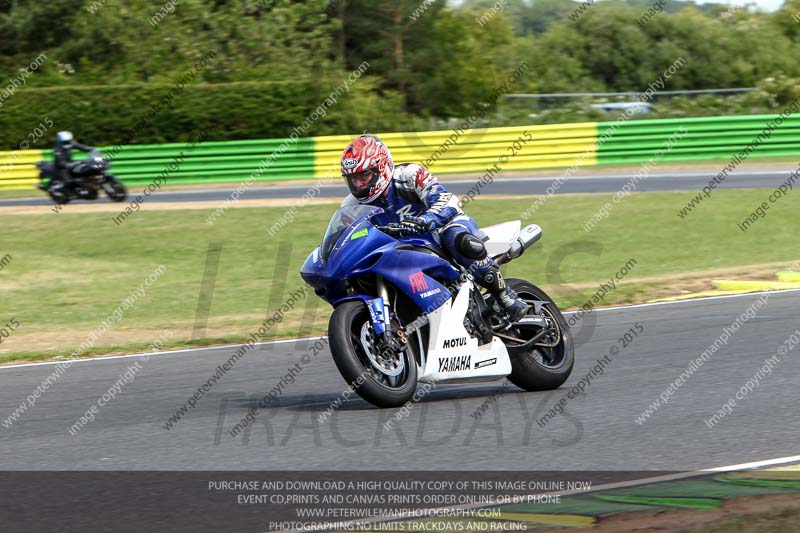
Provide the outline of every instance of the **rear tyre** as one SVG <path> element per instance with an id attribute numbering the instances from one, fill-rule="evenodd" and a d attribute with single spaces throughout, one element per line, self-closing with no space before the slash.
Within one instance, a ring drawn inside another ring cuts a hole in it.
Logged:
<path id="1" fill-rule="evenodd" d="M 123 183 L 119 179 L 112 175 L 108 175 L 106 180 L 102 186 L 108 197 L 115 202 L 120 202 L 125 200 L 127 196 L 127 190 Z"/>
<path id="2" fill-rule="evenodd" d="M 417 386 L 417 366 L 411 350 L 407 349 L 397 354 L 393 354 L 381 350 L 365 304 L 361 300 L 344 302 L 334 309 L 329 322 L 329 336 L 330 346 L 334 361 L 339 371 L 347 383 L 364 399 L 377 407 L 388 408 L 401 406 L 412 398 Z"/>
<path id="3" fill-rule="evenodd" d="M 545 292 L 527 281 L 519 279 L 507 279 L 506 283 L 524 300 L 530 304 L 532 313 L 534 301 L 543 301 L 541 312 L 551 324 L 552 335 L 522 354 L 511 355 L 512 371 L 508 378 L 513 383 L 524 390 L 531 391 L 548 390 L 557 388 L 565 382 L 571 373 L 574 363 L 574 342 L 567 323 L 557 306 Z M 524 340 L 528 340 L 541 330 L 513 328 L 511 335 Z"/>

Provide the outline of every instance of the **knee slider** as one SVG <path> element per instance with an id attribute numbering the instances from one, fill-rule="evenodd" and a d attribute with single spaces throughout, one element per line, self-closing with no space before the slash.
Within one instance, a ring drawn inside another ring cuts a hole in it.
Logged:
<path id="1" fill-rule="evenodd" d="M 468 232 L 464 232 L 459 235 L 456 240 L 456 249 L 467 258 L 474 259 L 483 259 L 487 257 L 487 251 L 485 245 L 479 238 Z"/>

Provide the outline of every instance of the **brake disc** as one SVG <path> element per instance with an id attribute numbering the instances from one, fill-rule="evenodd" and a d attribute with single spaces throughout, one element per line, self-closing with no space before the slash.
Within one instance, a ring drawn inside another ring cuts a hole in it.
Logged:
<path id="1" fill-rule="evenodd" d="M 396 353 L 375 353 L 375 349 L 376 340 L 369 322 L 365 322 L 362 328 L 360 338 L 362 346 L 373 367 L 387 376 L 392 377 L 398 376 L 404 371 L 405 367 L 404 359 L 400 352 Z"/>

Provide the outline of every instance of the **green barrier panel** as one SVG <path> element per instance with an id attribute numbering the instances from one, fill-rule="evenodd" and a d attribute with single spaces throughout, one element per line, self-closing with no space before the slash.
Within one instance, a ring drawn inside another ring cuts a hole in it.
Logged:
<path id="1" fill-rule="evenodd" d="M 636 163 L 650 161 L 679 161 L 719 159 L 729 159 L 742 152 L 766 130 L 769 122 L 778 120 L 779 115 L 754 115 L 748 116 L 713 117 L 602 122 L 598 126 L 598 164 Z M 773 129 L 768 137 L 763 137 L 760 144 L 745 157 L 772 157 L 793 156 L 800 153 L 800 116 L 789 116 Z"/>
<path id="2" fill-rule="evenodd" d="M 150 183 L 161 175 L 162 182 L 168 184 L 186 184 L 243 181 L 248 180 L 277 180 L 310 178 L 314 176 L 315 144 L 313 138 L 299 138 L 295 140 L 286 139 L 250 140 L 221 142 L 209 141 L 198 143 L 173 143 L 154 145 L 129 145 L 118 148 L 108 146 L 98 147 L 110 160 L 111 172 L 127 183 L 134 185 Z M 73 153 L 76 160 L 84 159 L 87 154 L 77 151 Z M 45 159 L 52 160 L 52 150 L 45 153 Z"/>
<path id="3" fill-rule="evenodd" d="M 656 161 L 698 161 L 714 159 L 729 159 L 745 149 L 778 115 L 752 115 L 715 117 L 637 120 L 470 130 L 437 161 L 437 172 L 480 172 L 495 163 L 521 131 L 530 131 L 532 138 L 514 157 L 501 166 L 507 170 L 525 170 L 539 168 Z M 338 175 L 338 161 L 343 145 L 352 138 L 345 135 L 313 138 L 255 140 L 190 142 L 114 147 L 98 147 L 111 159 L 111 171 L 131 186 L 147 185 L 160 177 L 164 184 L 232 183 L 255 180 L 264 181 L 307 179 Z M 386 134 L 386 140 L 394 150 L 397 161 L 412 161 L 429 156 L 450 135 L 450 131 Z M 800 116 L 789 116 L 749 155 L 781 157 L 800 155 Z M 0 175 L 0 188 L 29 187 L 35 184 L 37 175 L 30 152 L 12 166 L 8 165 L 4 176 Z M 48 150 L 41 157 L 52 161 L 52 152 Z M 75 152 L 76 160 L 86 157 L 82 152 Z M 16 153 L 8 152 L 6 157 L 17 158 Z"/>
<path id="4" fill-rule="evenodd" d="M 736 131 L 738 132 L 708 133 L 703 132 L 695 133 L 690 131 L 682 138 L 677 148 L 688 145 L 699 146 L 719 146 L 726 147 L 736 143 L 745 145 L 760 133 L 760 129 L 747 132 Z M 666 134 L 650 134 L 612 138 L 603 143 L 604 151 L 609 152 L 625 149 L 646 149 L 651 148 L 655 145 L 663 144 L 675 132 L 671 131 Z M 789 128 L 774 131 L 772 136 L 763 142 L 768 145 L 783 142 L 792 142 L 800 137 L 800 128 Z"/>
<path id="5" fill-rule="evenodd" d="M 149 159 L 155 157 L 173 157 L 182 153 L 196 155 L 202 154 L 215 155 L 257 154 L 265 158 L 283 146 L 281 157 L 288 154 L 313 153 L 315 145 L 313 138 L 301 138 L 293 143 L 289 142 L 285 139 L 265 140 L 251 140 L 216 142 L 209 141 L 198 144 L 191 150 L 192 143 L 173 143 L 150 145 L 131 145 L 123 146 L 116 151 L 114 146 L 102 146 L 96 148 L 102 151 L 113 161 L 143 159 Z M 85 158 L 85 154 L 79 151 L 74 151 L 75 160 Z M 52 150 L 46 150 L 45 155 L 48 160 L 52 160 Z"/>
<path id="6" fill-rule="evenodd" d="M 219 183 L 231 183 L 240 184 L 249 180 L 251 173 L 221 173 L 217 172 L 212 174 L 195 174 L 176 180 L 168 180 L 162 183 L 168 185 L 175 185 L 177 184 L 184 185 Z M 259 178 L 259 180 L 293 180 L 309 179 L 309 171 L 291 171 L 283 173 L 279 176 L 275 176 L 264 178 Z M 153 183 L 153 176 L 143 177 L 124 178 L 124 183 L 132 187 L 132 192 L 136 192 L 137 186 L 146 186 Z"/>

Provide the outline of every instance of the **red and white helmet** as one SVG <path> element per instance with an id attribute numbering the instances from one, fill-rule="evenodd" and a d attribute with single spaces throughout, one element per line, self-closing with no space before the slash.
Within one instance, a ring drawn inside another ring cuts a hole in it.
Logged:
<path id="1" fill-rule="evenodd" d="M 362 135 L 351 142 L 344 150 L 341 160 L 341 171 L 351 193 L 360 203 L 368 203 L 374 201 L 387 189 L 391 182 L 394 168 L 392 156 L 385 144 L 377 136 L 367 135 Z"/>

